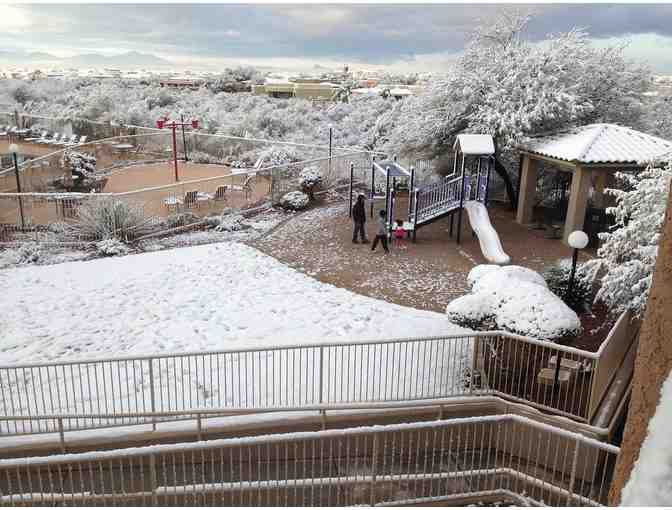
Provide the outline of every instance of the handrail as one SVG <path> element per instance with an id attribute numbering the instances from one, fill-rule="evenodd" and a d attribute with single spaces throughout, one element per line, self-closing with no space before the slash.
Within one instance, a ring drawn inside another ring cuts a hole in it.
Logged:
<path id="1" fill-rule="evenodd" d="M 526 413 L 538 415 L 573 428 L 580 428 L 589 433 L 599 436 L 607 436 L 614 426 L 602 427 L 576 421 L 564 416 L 546 414 L 528 404 L 507 400 L 507 396 L 493 393 L 488 395 L 458 396 L 443 398 L 400 401 L 374 401 L 362 403 L 315 404 L 292 407 L 247 407 L 191 408 L 178 411 L 165 411 L 122 413 L 113 414 L 107 413 L 84 413 L 52 414 L 27 416 L 0 416 L 0 421 L 40 421 L 112 419 L 119 420 L 128 420 L 134 418 L 157 418 L 182 417 L 186 420 L 233 417 L 263 414 L 306 412 L 315 412 L 324 413 L 337 411 L 388 410 L 427 408 L 436 407 L 445 408 L 452 405 L 466 405 L 501 403 L 505 408 L 505 413 L 521 417 L 526 417 L 511 411 L 514 406 L 522 407 Z M 135 423 L 123 423 L 119 426 L 135 426 Z M 543 423 L 528 417 L 537 424 Z"/>
<path id="2" fill-rule="evenodd" d="M 596 359 L 600 358 L 597 353 L 583 350 L 547 341 L 524 336 L 500 330 L 477 332 L 467 331 L 463 334 L 456 334 L 421 337 L 404 337 L 380 340 L 366 339 L 343 342 L 301 343 L 243 349 L 225 349 L 201 351 L 185 351 L 177 353 L 158 353 L 130 356 L 123 356 L 103 358 L 85 358 L 68 361 L 38 362 L 33 363 L 11 364 L 0 365 L 0 369 L 10 369 L 33 368 L 52 366 L 114 362 L 119 361 L 146 360 L 162 358 L 175 358 L 193 356 L 206 356 L 222 354 L 235 354 L 252 353 L 302 348 L 303 349 L 316 348 L 341 347 L 398 343 L 411 343 L 450 339 L 459 339 L 467 337 L 504 337 L 522 341 L 527 343 L 589 358 Z"/>
<path id="3" fill-rule="evenodd" d="M 620 453 L 619 448 L 576 433 L 509 413 L 495 415 L 337 429 L 217 439 L 193 442 L 0 460 L 0 475 L 9 482 L 2 490 L 1 503 L 60 502 L 73 505 L 77 502 L 137 499 L 141 498 L 144 504 L 158 505 L 161 497 L 240 492 L 249 492 L 248 506 L 253 504 L 253 491 L 258 490 L 256 504 L 263 504 L 262 490 L 295 490 L 300 487 L 318 491 L 318 504 L 328 504 L 334 500 L 323 500 L 321 491 L 330 491 L 333 486 L 356 484 L 370 489 L 366 502 L 371 505 L 399 504 L 483 494 L 483 482 L 493 487 L 489 493 L 512 489 L 514 495 L 541 503 L 598 505 L 606 502 L 611 478 L 611 467 Z M 421 481 L 411 494 L 390 494 L 376 490 L 378 483 L 386 483 Z M 278 466 L 277 470 L 253 470 L 252 465 L 261 460 Z M 322 467 L 344 463 L 345 470 L 336 475 Z M 442 485 L 441 480 L 464 480 L 464 486 Z M 542 443 L 545 448 L 526 448 L 530 440 Z M 133 471 L 140 473 L 142 483 L 138 485 Z M 360 464 L 366 467 L 366 472 L 357 472 Z M 73 472 L 77 474 L 78 483 L 74 483 Z M 349 470 L 352 459 L 355 471 Z M 70 475 L 63 475 L 63 467 Z"/>

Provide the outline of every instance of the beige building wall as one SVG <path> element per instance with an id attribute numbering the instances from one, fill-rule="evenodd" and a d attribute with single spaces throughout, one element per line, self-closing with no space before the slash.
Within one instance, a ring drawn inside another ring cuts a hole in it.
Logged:
<path id="1" fill-rule="evenodd" d="M 648 425 L 657 408 L 663 383 L 672 369 L 672 342 L 669 337 L 669 333 L 672 329 L 672 205 L 672 188 L 669 195 L 663 234 L 659 247 L 659 252 L 646 312 L 642 326 L 632 386 L 632 394 L 619 461 L 616 468 L 610 494 L 610 505 L 619 506 L 622 489 L 627 482 L 635 462 L 638 458 L 641 446 L 647 434 Z"/>

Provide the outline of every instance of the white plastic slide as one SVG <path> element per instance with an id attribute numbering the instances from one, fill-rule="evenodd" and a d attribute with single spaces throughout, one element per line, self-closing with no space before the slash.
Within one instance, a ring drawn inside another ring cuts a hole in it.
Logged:
<path id="1" fill-rule="evenodd" d="M 498 234 L 491 224 L 487 210 L 483 203 L 476 201 L 467 201 L 464 206 L 467 212 L 471 226 L 478 238 L 483 255 L 490 263 L 499 264 L 509 264 L 510 258 L 504 251 Z"/>

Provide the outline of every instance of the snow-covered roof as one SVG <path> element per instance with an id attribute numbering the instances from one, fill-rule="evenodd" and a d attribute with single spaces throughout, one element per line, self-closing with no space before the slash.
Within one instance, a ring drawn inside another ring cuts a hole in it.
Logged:
<path id="1" fill-rule="evenodd" d="M 672 152 L 672 142 L 622 126 L 611 124 L 592 124 L 584 126 L 537 137 L 519 146 L 523 150 L 557 159 L 586 164 L 636 163 L 641 164 L 657 159 L 666 154 Z"/>
<path id="2" fill-rule="evenodd" d="M 454 145 L 455 148 L 459 148 L 460 152 L 466 155 L 491 155 L 495 153 L 494 141 L 491 135 L 483 134 L 461 134 L 458 135 Z"/>

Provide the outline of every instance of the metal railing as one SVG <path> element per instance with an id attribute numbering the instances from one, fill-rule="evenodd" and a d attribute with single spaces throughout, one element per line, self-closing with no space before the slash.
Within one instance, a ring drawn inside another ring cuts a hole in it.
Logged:
<path id="1" fill-rule="evenodd" d="M 0 460 L 0 503 L 7 505 L 139 505 L 298 506 L 405 505 L 491 496 L 519 504 L 533 503 L 555 506 L 594 506 L 605 503 L 619 448 L 583 436 L 514 415 L 491 416 L 313 432 L 305 432 L 115 450 L 32 458 Z"/>
<path id="2" fill-rule="evenodd" d="M 366 342 L 307 344 L 243 350 L 231 350 L 0 366 L 0 432 L 8 435 L 58 431 L 58 420 L 41 420 L 40 416 L 73 415 L 61 426 L 70 430 L 154 422 L 175 417 L 131 416 L 135 413 L 173 412 L 197 408 L 270 409 L 296 408 L 318 404 L 398 402 L 414 399 L 431 399 L 468 395 L 494 395 L 585 422 L 589 419 L 594 401 L 595 372 L 600 360 L 598 354 L 506 333 L 490 332 L 465 335 Z M 557 358 L 564 374 L 569 371 L 569 380 L 554 381 L 552 377 Z M 124 414 L 124 419 L 104 418 Z"/>
<path id="3" fill-rule="evenodd" d="M 460 193 L 462 178 L 461 176 L 456 178 L 419 189 L 416 194 L 417 205 L 414 214 L 417 215 L 416 223 L 419 224 L 437 215 L 441 214 L 458 206 L 460 202 Z"/>

